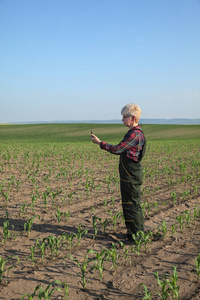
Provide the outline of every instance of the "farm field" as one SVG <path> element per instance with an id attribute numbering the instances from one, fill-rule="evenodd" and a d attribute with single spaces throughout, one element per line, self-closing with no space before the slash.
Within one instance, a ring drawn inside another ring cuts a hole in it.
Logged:
<path id="1" fill-rule="evenodd" d="M 140 234 L 135 244 L 125 246 L 122 242 L 125 237 L 126 231 L 123 218 L 119 187 L 118 162 L 119 156 L 100 150 L 98 146 L 91 143 L 90 136 L 90 128 L 101 139 L 109 143 L 117 144 L 128 130 L 123 125 L 89 124 L 44 124 L 42 125 L 0 125 L 0 295 L 0 299 L 12 300 L 27 299 L 108 299 L 170 299 L 193 300 L 200 299 L 200 125 L 191 126 L 169 125 L 141 125 L 147 140 L 147 150 L 143 161 L 144 179 L 142 187 L 142 206 L 145 218 L 145 232 Z"/>

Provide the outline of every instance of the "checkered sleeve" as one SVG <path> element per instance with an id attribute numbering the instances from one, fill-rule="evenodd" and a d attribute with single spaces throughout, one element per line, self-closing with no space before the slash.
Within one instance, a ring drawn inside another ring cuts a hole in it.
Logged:
<path id="1" fill-rule="evenodd" d="M 138 140 L 137 135 L 133 132 L 134 133 L 130 133 L 128 132 L 124 137 L 124 138 L 120 143 L 116 145 L 112 145 L 105 142 L 101 142 L 100 145 L 101 149 L 105 150 L 113 154 L 114 154 L 118 155 L 131 149 L 137 144 L 138 144 Z"/>

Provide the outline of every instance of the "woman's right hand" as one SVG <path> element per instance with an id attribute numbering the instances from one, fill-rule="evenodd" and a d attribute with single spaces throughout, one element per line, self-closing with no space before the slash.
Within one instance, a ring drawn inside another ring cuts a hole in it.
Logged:
<path id="1" fill-rule="evenodd" d="M 91 134 L 91 138 L 93 143 L 100 145 L 101 141 L 98 137 L 93 134 Z"/>

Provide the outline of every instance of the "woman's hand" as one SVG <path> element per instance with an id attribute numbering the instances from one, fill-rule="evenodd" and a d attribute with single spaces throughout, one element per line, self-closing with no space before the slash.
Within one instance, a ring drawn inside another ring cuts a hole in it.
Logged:
<path id="1" fill-rule="evenodd" d="M 100 145 L 101 141 L 98 137 L 93 134 L 91 134 L 91 138 L 93 143 Z"/>

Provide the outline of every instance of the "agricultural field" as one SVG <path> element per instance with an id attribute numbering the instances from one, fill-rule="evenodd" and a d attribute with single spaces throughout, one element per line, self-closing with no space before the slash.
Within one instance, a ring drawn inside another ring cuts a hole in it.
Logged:
<path id="1" fill-rule="evenodd" d="M 126 231 L 123 218 L 119 187 L 118 163 L 119 157 L 102 150 L 90 141 L 90 128 L 101 139 L 109 143 L 117 144 L 128 130 L 122 125 L 90 124 L 44 124 L 42 125 L 0 125 L 0 295 L 0 299 L 12 300 L 27 299 L 86 299 L 90 300 L 105 299 L 167 299 L 196 300 L 200 298 L 200 126 L 160 125 L 141 125 L 147 139 L 147 150 L 143 161 L 144 179 L 142 187 L 142 206 L 145 219 L 145 233 L 139 233 L 133 244 L 127 245 L 122 242 L 125 237 Z"/>

